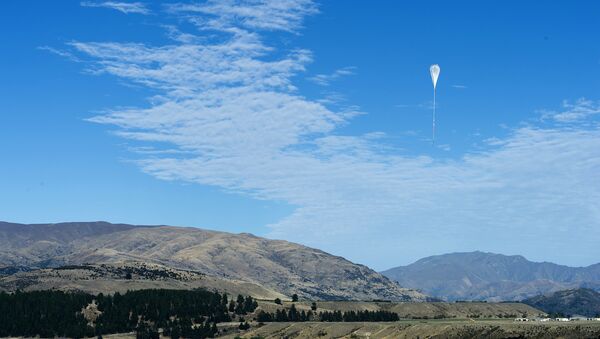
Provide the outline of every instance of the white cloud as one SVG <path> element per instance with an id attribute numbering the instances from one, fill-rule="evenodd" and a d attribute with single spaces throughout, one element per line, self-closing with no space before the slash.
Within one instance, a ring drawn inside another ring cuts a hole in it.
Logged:
<path id="1" fill-rule="evenodd" d="M 40 46 L 36 49 L 48 52 L 71 60 L 72 61 L 76 62 L 80 62 L 81 60 L 72 54 L 71 52 L 64 50 L 57 49 L 49 46 Z"/>
<path id="2" fill-rule="evenodd" d="M 100 2 L 84 1 L 79 4 L 84 7 L 88 7 L 107 8 L 116 10 L 121 12 L 125 14 L 133 13 L 138 14 L 143 14 L 145 15 L 150 14 L 150 10 L 146 6 L 146 5 L 140 2 L 122 2 L 110 1 Z"/>
<path id="3" fill-rule="evenodd" d="M 322 86 L 329 86 L 333 81 L 345 76 L 351 75 L 355 74 L 356 67 L 350 66 L 348 67 L 341 68 L 337 70 L 330 74 L 318 74 L 312 77 L 306 78 L 310 81 Z"/>
<path id="4" fill-rule="evenodd" d="M 562 246 L 583 251 L 593 257 L 599 255 L 600 226 L 600 134 L 597 126 L 519 127 L 506 138 L 498 138 L 483 151 L 469 153 L 457 159 L 435 159 L 428 156 L 408 156 L 384 142 L 385 136 L 377 132 L 359 136 L 338 135 L 337 129 L 351 120 L 358 110 L 334 110 L 322 103 L 302 97 L 291 81 L 311 60 L 311 52 L 294 49 L 278 59 L 273 56 L 274 48 L 265 44 L 255 28 L 293 32 L 301 26 L 303 16 L 314 13 L 316 8 L 310 1 L 273 2 L 250 2 L 228 1 L 196 5 L 172 5 L 170 10 L 196 23 L 203 22 L 223 35 L 209 42 L 193 39 L 176 40 L 175 44 L 156 47 L 130 43 L 71 43 L 78 52 L 94 59 L 94 69 L 155 89 L 159 92 L 145 108 L 116 109 L 95 117 L 90 121 L 118 126 L 117 133 L 123 137 L 144 142 L 153 148 L 142 149 L 138 163 L 145 172 L 164 180 L 178 180 L 216 186 L 260 199 L 282 201 L 296 207 L 292 214 L 269 226 L 272 236 L 317 246 L 383 268 L 438 251 L 484 249 L 510 253 L 513 246 L 535 260 L 527 248 Z M 594 109 L 587 101 L 577 101 L 592 110 L 567 109 L 578 113 L 577 119 L 591 116 Z M 493 239 L 485 244 L 480 242 L 486 238 Z"/>
<path id="5" fill-rule="evenodd" d="M 596 102 L 583 98 L 581 98 L 572 103 L 566 100 L 562 104 L 563 111 L 542 111 L 544 119 L 551 119 L 561 123 L 567 123 L 584 122 L 593 116 L 600 115 L 600 102 Z"/>
<path id="6" fill-rule="evenodd" d="M 300 28 L 304 17 L 318 12 L 317 7 L 312 0 L 255 0 L 251 1 L 237 0 L 211 0 L 200 4 L 172 4 L 166 7 L 173 13 L 184 14 L 201 29 L 231 30 L 233 28 L 268 30 L 279 30 L 293 32 Z"/>
<path id="7" fill-rule="evenodd" d="M 178 27 L 171 25 L 162 25 L 162 26 L 166 31 L 168 37 L 173 40 L 178 42 L 185 43 L 192 43 L 199 40 L 200 39 L 198 36 L 180 31 Z"/>
<path id="8" fill-rule="evenodd" d="M 452 85 L 453 88 L 460 89 L 466 89 L 467 87 L 468 86 L 457 84 Z"/>
<path id="9" fill-rule="evenodd" d="M 427 102 L 416 104 L 398 104 L 394 105 L 394 107 L 403 109 L 410 108 L 422 110 L 426 109 L 427 110 L 431 110 L 433 107 L 433 102 L 431 101 L 427 101 Z M 439 108 L 439 103 L 438 106 Z"/>

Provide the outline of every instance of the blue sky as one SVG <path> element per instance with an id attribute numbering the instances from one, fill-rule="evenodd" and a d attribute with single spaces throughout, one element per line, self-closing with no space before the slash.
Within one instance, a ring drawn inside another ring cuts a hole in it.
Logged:
<path id="1" fill-rule="evenodd" d="M 191 226 L 279 238 L 317 247 L 378 269 L 406 264 L 424 256 L 455 251 L 484 250 L 573 265 L 598 263 L 600 234 L 600 94 L 599 3 L 558 1 L 542 5 L 535 1 L 455 2 L 327 1 L 292 0 L 266 3 L 238 1 L 170 3 L 102 1 L 4 2 L 1 13 L 0 118 L 0 220 L 29 223 L 86 220 Z M 443 69 L 438 84 L 436 145 L 430 143 L 432 88 L 427 68 L 435 62 Z"/>

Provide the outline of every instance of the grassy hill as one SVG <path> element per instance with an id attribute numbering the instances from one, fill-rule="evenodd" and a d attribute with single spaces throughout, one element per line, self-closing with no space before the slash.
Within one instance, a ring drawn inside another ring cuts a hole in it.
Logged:
<path id="1" fill-rule="evenodd" d="M 548 295 L 541 295 L 524 300 L 522 302 L 549 313 L 561 314 L 566 316 L 573 315 L 581 315 L 591 317 L 600 317 L 600 293 L 590 289 L 582 288 L 556 292 Z"/>
<path id="2" fill-rule="evenodd" d="M 0 271 L 8 273 L 31 269 L 54 268 L 67 265 L 102 264 L 118 265 L 133 263 L 141 263 L 159 265 L 172 269 L 194 271 L 222 281 L 237 281 L 262 287 L 267 290 L 287 296 L 298 294 L 301 298 L 323 300 L 363 300 L 382 299 L 400 301 L 421 301 L 427 298 L 415 290 L 401 288 L 398 284 L 367 267 L 330 254 L 320 250 L 285 241 L 261 238 L 247 233 L 235 234 L 188 227 L 154 226 L 138 226 L 97 222 L 28 225 L 7 223 L 0 223 Z M 100 283 L 102 279 L 96 279 L 85 286 L 93 291 L 94 283 Z M 124 281 L 116 279 L 111 283 L 115 288 Z"/>
<path id="3" fill-rule="evenodd" d="M 463 319 L 470 318 L 480 319 L 489 318 L 501 318 L 512 319 L 526 315 L 530 317 L 543 316 L 545 313 L 531 306 L 521 303 L 492 303 L 480 302 L 458 303 L 436 302 L 378 302 L 356 301 L 316 301 L 317 311 L 386 311 L 397 313 L 400 318 L 424 319 L 447 318 Z M 259 308 L 268 312 L 274 312 L 278 309 L 288 309 L 293 303 L 299 311 L 303 310 L 307 311 L 311 309 L 312 301 L 302 301 L 294 303 L 290 302 L 283 302 L 281 306 L 269 301 L 259 301 Z"/>
<path id="4" fill-rule="evenodd" d="M 159 264 L 128 262 L 129 263 L 72 265 L 55 268 L 37 269 L 29 271 L 0 276 L 0 291 L 34 291 L 45 290 L 78 291 L 94 294 L 102 293 L 109 294 L 117 292 L 124 293 L 128 291 L 147 289 L 179 289 L 188 290 L 202 288 L 209 290 L 217 290 L 233 295 L 242 294 L 264 299 L 287 298 L 287 296 L 258 284 L 243 281 L 205 275 L 196 271 L 174 269 Z"/>

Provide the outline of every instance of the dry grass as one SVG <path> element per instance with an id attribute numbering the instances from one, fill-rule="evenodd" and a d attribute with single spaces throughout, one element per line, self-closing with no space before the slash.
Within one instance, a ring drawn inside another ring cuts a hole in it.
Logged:
<path id="1" fill-rule="evenodd" d="M 374 311 L 383 310 L 397 313 L 402 318 L 420 318 L 427 317 L 431 319 L 436 317 L 441 318 L 454 318 L 461 319 L 477 317 L 482 318 L 515 317 L 519 317 L 525 314 L 529 317 L 546 315 L 545 313 L 525 304 L 517 303 L 487 303 L 483 302 L 453 303 L 438 302 L 434 303 L 424 302 L 410 302 L 404 303 L 382 302 L 350 301 L 317 301 L 317 311 L 336 311 L 365 310 Z M 261 301 L 258 306 L 267 312 L 275 312 L 276 309 L 287 308 L 294 304 L 299 311 L 303 310 L 308 311 L 310 309 L 312 302 L 305 301 L 293 303 L 286 301 L 282 305 L 278 305 L 270 301 Z"/>
<path id="2" fill-rule="evenodd" d="M 263 338 L 267 339 L 276 338 L 302 339 L 323 338 L 370 338 L 374 339 L 393 338 L 485 338 L 489 339 L 512 338 L 562 338 L 569 339 L 600 338 L 600 322 L 538 323 L 516 323 L 511 320 L 481 320 L 477 321 L 463 320 L 429 320 L 427 321 L 404 321 L 385 323 L 318 323 L 314 322 L 304 323 L 270 323 L 258 328 L 254 328 L 244 333 L 230 334 L 222 337 L 232 339 L 238 336 L 242 338 Z"/>

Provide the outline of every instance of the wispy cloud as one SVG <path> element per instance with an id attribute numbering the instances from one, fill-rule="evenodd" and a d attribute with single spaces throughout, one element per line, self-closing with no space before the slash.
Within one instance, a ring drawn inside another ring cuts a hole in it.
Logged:
<path id="1" fill-rule="evenodd" d="M 169 10 L 198 25 L 219 32 L 219 38 L 208 41 L 181 39 L 170 45 L 152 46 L 139 43 L 95 42 L 74 42 L 70 46 L 94 61 L 94 69 L 158 91 L 147 107 L 115 109 L 89 119 L 95 122 L 116 126 L 120 136 L 142 142 L 153 148 L 143 149 L 137 162 L 146 173 L 165 180 L 179 180 L 218 187 L 260 199 L 283 201 L 296 208 L 292 214 L 269 226 L 272 236 L 303 242 L 354 258 L 359 257 L 354 246 L 361 246 L 361 261 L 382 266 L 396 264 L 399 257 L 412 259 L 431 254 L 432 245 L 439 251 L 480 248 L 508 253 L 512 247 L 527 249 L 532 241 L 547 246 L 574 246 L 596 256 L 600 255 L 597 244 L 600 239 L 600 131 L 597 125 L 524 126 L 511 129 L 508 136 L 496 139 L 483 150 L 470 152 L 456 159 L 437 159 L 426 155 L 408 156 L 385 142 L 385 137 L 378 132 L 352 136 L 339 134 L 339 127 L 351 123 L 352 117 L 360 113 L 355 109 L 334 110 L 325 103 L 308 99 L 299 93 L 291 80 L 313 59 L 309 50 L 297 49 L 282 52 L 264 43 L 260 30 L 296 31 L 302 24 L 302 18 L 317 11 L 310 1 L 266 2 L 225 1 L 196 5 L 172 5 Z M 566 105 L 566 111 L 552 116 L 575 111 L 578 119 L 592 116 L 597 108 L 586 101 L 579 101 L 584 111 Z M 481 244 L 481 234 L 487 234 L 493 242 Z M 145 150 L 150 150 L 152 156 L 144 157 Z"/>
<path id="2" fill-rule="evenodd" d="M 334 81 L 342 77 L 355 74 L 356 67 L 350 66 L 335 70 L 333 73 L 327 74 L 318 74 L 314 76 L 307 78 L 310 81 L 322 86 L 328 86 Z"/>
<path id="3" fill-rule="evenodd" d="M 82 61 L 74 55 L 69 51 L 57 49 L 49 46 L 40 46 L 36 49 L 47 52 L 72 60 L 70 61 L 79 62 Z"/>
<path id="4" fill-rule="evenodd" d="M 424 109 L 428 109 L 429 110 L 433 108 L 433 103 L 432 101 L 428 101 L 428 102 L 416 104 L 398 104 L 394 105 L 394 107 L 403 109 L 408 108 Z"/>
<path id="5" fill-rule="evenodd" d="M 127 14 L 133 13 L 147 15 L 151 13 L 144 3 L 138 2 L 122 2 L 110 1 L 100 2 L 84 1 L 79 4 L 84 7 L 92 7 L 113 9 L 121 12 Z"/>
<path id="6" fill-rule="evenodd" d="M 329 93 L 324 93 L 324 94 L 323 98 L 317 100 L 318 102 L 323 104 L 326 105 L 337 105 L 346 101 L 347 101 L 347 99 L 345 95 L 341 93 L 337 92 L 327 92 Z"/>
<path id="7" fill-rule="evenodd" d="M 544 119 L 550 119 L 561 123 L 565 123 L 586 122 L 589 118 L 600 115 L 600 101 L 596 102 L 585 98 L 581 98 L 573 102 L 563 101 L 562 110 L 556 111 L 541 110 Z"/>
<path id="8" fill-rule="evenodd" d="M 450 87 L 452 87 L 456 89 L 466 89 L 467 87 L 467 86 L 459 84 L 454 84 Z"/>
<path id="9" fill-rule="evenodd" d="M 171 39 L 178 42 L 185 43 L 192 43 L 201 38 L 196 35 L 180 31 L 178 27 L 171 25 L 162 25 L 162 26 L 166 31 L 167 36 Z"/>
<path id="10" fill-rule="evenodd" d="M 229 0 L 210 0 L 204 3 L 196 4 L 171 4 L 167 6 L 168 10 L 173 13 L 184 14 L 201 29 L 212 29 L 234 31 L 240 28 L 294 32 L 301 27 L 304 17 L 318 12 L 316 4 L 311 0 L 299 0 L 273 1 L 263 0 L 251 1 Z"/>

